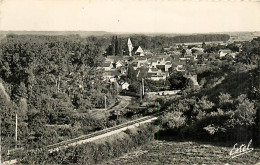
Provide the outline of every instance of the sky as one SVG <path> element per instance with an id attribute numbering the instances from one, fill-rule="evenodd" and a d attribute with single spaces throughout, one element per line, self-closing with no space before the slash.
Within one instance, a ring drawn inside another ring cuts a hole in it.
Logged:
<path id="1" fill-rule="evenodd" d="M 18 31 L 22 30 L 33 31 L 95 31 L 122 32 L 135 32 L 158 33 L 197 33 L 220 32 L 245 31 L 260 31 L 260 2 L 252 1 L 241 1 L 231 0 L 227 1 L 223 0 L 221 2 L 216 0 L 192 0 L 120 0 L 60 0 L 0 0 L 0 30 L 11 30 Z"/>

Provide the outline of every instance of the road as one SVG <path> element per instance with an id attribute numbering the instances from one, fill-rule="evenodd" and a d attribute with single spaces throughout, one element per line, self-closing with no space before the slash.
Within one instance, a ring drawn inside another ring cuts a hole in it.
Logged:
<path id="1" fill-rule="evenodd" d="M 119 104 L 108 109 L 109 112 L 112 111 L 122 110 L 126 108 L 130 103 L 132 98 L 129 96 L 122 96 L 120 95 L 118 96 L 119 100 Z"/>

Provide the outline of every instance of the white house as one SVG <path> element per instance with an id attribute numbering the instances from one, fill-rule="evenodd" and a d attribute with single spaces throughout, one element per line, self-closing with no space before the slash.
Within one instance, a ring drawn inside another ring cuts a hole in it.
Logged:
<path id="1" fill-rule="evenodd" d="M 106 69 L 105 70 L 105 71 L 109 71 L 109 70 L 113 69 L 113 65 L 112 62 L 105 62 L 102 64 L 102 68 Z"/>
<path id="2" fill-rule="evenodd" d="M 142 48 L 139 46 L 135 53 L 136 54 L 142 56 L 144 56 L 144 52 Z"/>
<path id="3" fill-rule="evenodd" d="M 125 82 L 122 84 L 121 85 L 122 90 L 128 90 L 129 88 L 129 86 L 130 84 L 126 82 Z"/>
<path id="4" fill-rule="evenodd" d="M 124 61 L 123 63 L 121 60 L 117 60 L 119 61 L 115 62 L 116 68 L 119 68 L 124 65 Z"/>
<path id="5" fill-rule="evenodd" d="M 170 70 L 168 69 L 172 67 L 172 63 L 170 62 L 166 62 L 165 66 L 165 70 L 166 72 Z"/>
<path id="6" fill-rule="evenodd" d="M 221 49 L 223 50 L 219 50 L 218 53 L 220 57 L 223 57 L 230 53 L 231 53 L 233 52 L 229 49 Z"/>
<path id="7" fill-rule="evenodd" d="M 147 64 L 147 58 L 143 57 L 139 57 L 137 60 L 138 64 L 138 67 L 140 67 L 144 65 L 146 62 Z"/>

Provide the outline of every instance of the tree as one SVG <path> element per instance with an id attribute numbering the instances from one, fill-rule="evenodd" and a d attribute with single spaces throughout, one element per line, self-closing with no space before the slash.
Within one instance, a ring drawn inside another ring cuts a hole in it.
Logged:
<path id="1" fill-rule="evenodd" d="M 170 87 L 173 89 L 183 89 L 186 85 L 188 80 L 186 80 L 188 79 L 184 77 L 181 72 L 176 72 L 172 73 L 169 77 L 168 80 L 170 84 Z"/>
<path id="2" fill-rule="evenodd" d="M 182 56 L 183 57 L 184 57 L 186 53 L 186 50 L 184 49 L 183 48 L 181 52 Z"/>
<path id="3" fill-rule="evenodd" d="M 238 100 L 239 102 L 237 106 L 236 105 L 236 110 L 234 111 L 234 115 L 235 123 L 233 124 L 240 125 L 250 125 L 250 126 L 254 124 L 255 120 L 256 109 L 255 108 L 254 103 L 249 100 L 250 99 L 244 98 L 242 102 L 239 100 Z M 239 99 L 239 97 L 237 98 Z"/>
<path id="4" fill-rule="evenodd" d="M 219 104 L 220 108 L 224 109 L 225 110 L 229 110 L 233 108 L 233 101 L 230 94 L 226 93 L 220 93 L 218 97 L 219 99 Z"/>
<path id="5" fill-rule="evenodd" d="M 184 125 L 186 121 L 186 118 L 184 117 L 182 112 L 178 111 L 172 111 L 174 112 L 169 112 L 163 115 L 160 119 L 161 119 L 160 123 L 165 127 L 169 129 L 173 129 L 178 128 Z"/>
<path id="6" fill-rule="evenodd" d="M 202 48 L 205 49 L 206 47 L 206 45 L 204 41 L 202 44 Z"/>
<path id="7" fill-rule="evenodd" d="M 128 68 L 127 77 L 130 82 L 133 82 L 137 80 L 136 73 L 136 72 L 132 66 L 130 65 Z"/>

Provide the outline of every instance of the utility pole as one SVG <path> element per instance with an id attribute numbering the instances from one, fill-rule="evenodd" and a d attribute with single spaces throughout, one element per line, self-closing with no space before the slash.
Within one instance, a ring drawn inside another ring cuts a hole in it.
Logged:
<path id="1" fill-rule="evenodd" d="M 145 93 L 144 88 L 144 79 L 142 77 L 142 91 L 143 97 Z"/>
<path id="2" fill-rule="evenodd" d="M 105 110 L 107 108 L 107 104 L 106 95 L 104 96 L 105 104 Z"/>
<path id="3" fill-rule="evenodd" d="M 140 84 L 140 103 L 142 100 L 142 96 L 143 92 L 142 91 L 142 84 Z"/>
<path id="4" fill-rule="evenodd" d="M 15 134 L 15 138 L 16 146 L 15 146 L 17 149 L 17 137 L 18 123 L 18 118 L 16 113 L 16 121 Z"/>
<path id="5" fill-rule="evenodd" d="M 119 118 L 119 111 L 117 109 L 116 113 L 117 117 L 117 121 Z"/>

